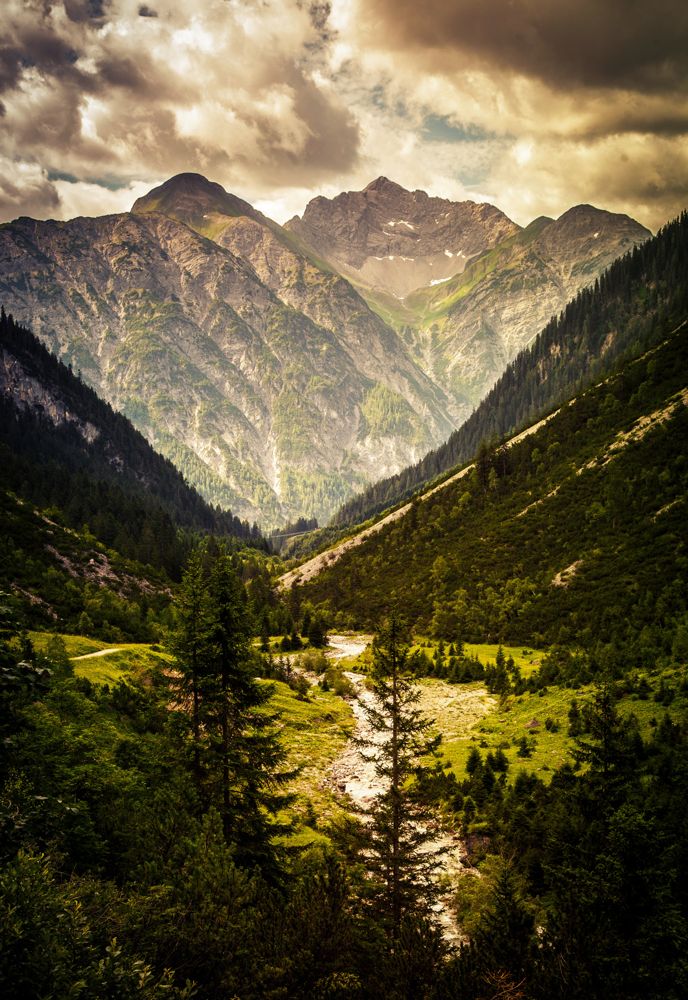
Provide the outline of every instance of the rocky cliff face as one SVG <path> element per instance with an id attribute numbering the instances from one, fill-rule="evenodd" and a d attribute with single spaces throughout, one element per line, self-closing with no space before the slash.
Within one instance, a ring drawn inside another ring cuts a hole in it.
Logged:
<path id="1" fill-rule="evenodd" d="M 519 228 L 498 209 L 490 205 L 470 202 L 457 203 L 429 196 L 423 191 L 410 192 L 381 176 L 360 192 L 345 192 L 331 200 L 320 197 L 310 202 L 302 218 L 294 218 L 285 226 L 336 267 L 363 287 L 402 299 L 416 289 L 432 285 L 461 272 L 472 258 L 518 232 Z"/>
<path id="2" fill-rule="evenodd" d="M 115 406 L 123 410 L 156 447 L 174 461 L 208 498 L 267 525 L 304 512 L 323 518 L 354 488 L 417 457 L 451 429 L 442 395 L 411 359 L 402 343 L 344 280 L 318 266 L 278 237 L 279 227 L 205 179 L 185 174 L 137 204 L 135 213 L 60 223 L 21 219 L 0 228 L 0 300 Z M 275 288 L 260 279 L 260 270 Z"/>
<path id="3" fill-rule="evenodd" d="M 381 177 L 361 192 L 345 193 L 332 200 L 317 198 L 310 202 L 302 218 L 289 221 L 287 228 L 351 278 L 372 307 L 397 329 L 417 363 L 446 394 L 451 418 L 457 424 L 464 420 L 510 361 L 581 288 L 590 283 L 615 259 L 651 234 L 634 220 L 585 205 L 573 208 L 556 220 L 540 218 L 523 230 L 492 206 L 449 202 L 427 196 L 424 192 L 409 192 Z"/>
<path id="4" fill-rule="evenodd" d="M 3 347 L 0 351 L 0 396 L 12 400 L 18 411 L 31 411 L 47 419 L 56 427 L 70 426 L 76 430 L 87 443 L 91 444 L 99 438 L 101 432 L 91 421 L 83 419 L 79 414 L 74 412 L 54 387 L 43 383 L 26 369 L 19 359 Z"/>
<path id="5" fill-rule="evenodd" d="M 211 500 L 267 527 L 304 515 L 325 519 L 353 491 L 416 460 L 447 437 L 520 348 L 581 287 L 647 232 L 631 220 L 581 205 L 556 221 L 542 218 L 523 231 L 494 206 L 449 202 L 378 179 L 363 191 L 312 201 L 302 218 L 284 228 L 200 175 L 183 173 L 138 200 L 129 214 L 59 223 L 21 219 L 0 227 L 0 300 L 129 419 Z"/>

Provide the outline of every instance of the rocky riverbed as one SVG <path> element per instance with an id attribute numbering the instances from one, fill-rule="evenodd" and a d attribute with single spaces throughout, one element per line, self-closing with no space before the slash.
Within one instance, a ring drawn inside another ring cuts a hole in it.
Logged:
<path id="1" fill-rule="evenodd" d="M 351 671 L 344 671 L 355 692 L 352 708 L 356 722 L 356 728 L 344 751 L 332 765 L 331 780 L 334 787 L 340 794 L 347 796 L 357 808 L 366 809 L 383 790 L 382 782 L 376 773 L 373 751 L 361 749 L 361 743 L 375 742 L 364 706 L 373 702 L 374 694 L 365 686 L 365 675 Z M 427 830 L 431 835 L 426 845 L 428 852 L 438 852 L 441 863 L 437 873 L 438 880 L 447 885 L 447 893 L 439 898 L 434 908 L 448 941 L 458 943 L 462 939 L 450 910 L 450 897 L 457 878 L 469 868 L 464 845 L 457 835 L 442 830 L 432 819 L 427 825 Z M 330 636 L 330 647 L 327 652 L 329 658 L 339 660 L 359 655 L 367 647 L 369 636 Z M 452 688 L 458 699 L 463 695 L 456 688 Z"/>

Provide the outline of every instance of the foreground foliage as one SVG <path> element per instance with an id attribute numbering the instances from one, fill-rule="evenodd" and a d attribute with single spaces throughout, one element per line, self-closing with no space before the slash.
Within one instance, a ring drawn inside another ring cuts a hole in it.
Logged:
<path id="1" fill-rule="evenodd" d="M 383 695 L 381 718 L 393 724 L 381 765 L 391 779 L 390 792 L 374 813 L 372 834 L 380 865 L 371 864 L 366 838 L 342 837 L 342 819 L 328 832 L 333 846 L 288 853 L 278 848 L 267 810 L 246 792 L 280 771 L 280 757 L 245 756 L 255 738 L 250 728 L 233 733 L 230 756 L 230 811 L 225 813 L 222 672 L 219 600 L 229 600 L 238 619 L 234 641 L 247 671 L 241 683 L 251 689 L 258 660 L 242 646 L 244 601 L 235 584 L 219 585 L 232 568 L 221 556 L 219 569 L 201 565 L 200 594 L 208 598 L 201 638 L 205 643 L 198 734 L 194 728 L 193 703 L 164 668 L 103 687 L 73 675 L 64 645 L 52 640 L 40 657 L 20 638 L 7 610 L 0 623 L 1 794 L 0 799 L 0 987 L 7 998 L 140 998 L 173 997 L 310 998 L 466 1000 L 495 997 L 679 1000 L 687 990 L 688 899 L 681 875 L 688 860 L 685 784 L 688 767 L 688 727 L 682 710 L 662 720 L 645 739 L 634 721 L 617 714 L 618 686 L 603 685 L 579 721 L 575 761 L 554 771 L 549 785 L 510 765 L 498 751 L 470 755 L 464 780 L 436 768 L 409 787 L 411 753 L 426 743 L 412 700 L 396 728 L 399 769 L 394 768 L 394 667 L 403 667 L 404 647 L 385 629 L 376 643 L 377 678 Z M 428 860 L 415 865 L 412 843 L 394 840 L 396 802 L 402 830 L 414 811 L 408 793 L 425 811 L 437 804 L 467 838 L 476 858 L 487 856 L 481 880 L 468 874 L 457 883 L 457 908 L 471 943 L 451 954 L 424 913 L 432 896 L 423 886 Z M 179 634 L 189 631 L 189 607 L 180 601 Z M 193 749 L 199 739 L 199 769 Z"/>

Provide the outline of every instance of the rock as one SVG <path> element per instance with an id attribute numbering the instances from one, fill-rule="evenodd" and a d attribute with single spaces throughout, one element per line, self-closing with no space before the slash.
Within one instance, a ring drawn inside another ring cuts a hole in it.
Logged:
<path id="1" fill-rule="evenodd" d="M 343 499 L 365 483 L 417 459 L 451 432 L 443 395 L 412 360 L 397 334 L 376 315 L 346 280 L 315 263 L 284 231 L 247 204 L 196 174 L 172 179 L 136 203 L 133 213 L 59 223 L 21 219 L 0 227 L 0 299 L 64 360 L 72 363 L 104 398 L 126 414 L 159 451 L 170 457 L 207 498 L 267 527 L 303 514 L 324 520 Z"/>
<path id="2" fill-rule="evenodd" d="M 628 216 L 609 213 L 587 205 L 575 206 L 556 220 L 541 216 L 523 230 L 492 205 L 431 198 L 421 191 L 409 192 L 382 177 L 362 191 L 342 194 L 333 199 L 315 198 L 307 207 L 302 218 L 292 218 L 286 226 L 354 282 L 369 303 L 398 328 L 415 360 L 448 396 L 450 416 L 458 425 L 484 396 L 507 364 L 581 288 L 591 283 L 612 261 L 652 235 Z"/>

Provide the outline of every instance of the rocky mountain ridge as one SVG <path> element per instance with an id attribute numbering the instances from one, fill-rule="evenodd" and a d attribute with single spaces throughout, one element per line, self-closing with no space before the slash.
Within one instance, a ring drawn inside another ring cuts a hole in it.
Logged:
<path id="1" fill-rule="evenodd" d="M 494 206 L 450 202 L 405 190 L 382 177 L 362 191 L 336 198 L 340 222 L 324 227 L 318 240 L 294 222 L 283 228 L 246 203 L 198 174 L 180 174 L 138 200 L 130 213 L 64 222 L 20 219 L 0 227 L 0 299 L 114 406 L 122 410 L 207 498 L 267 527 L 304 515 L 325 519 L 352 492 L 415 461 L 447 437 L 518 348 L 525 331 L 546 320 L 579 284 L 592 280 L 605 263 L 646 231 L 630 220 L 622 234 L 611 239 L 600 222 L 596 237 L 587 231 L 605 212 L 586 220 L 579 208 L 557 223 L 543 219 L 522 231 Z M 317 198 L 303 218 L 326 218 L 329 203 Z M 380 280 L 375 288 L 362 282 L 357 271 Z M 392 288 L 417 288 L 399 300 Z M 420 264 L 410 268 L 411 245 Z M 325 244 L 328 226 L 336 253 Z"/>
<path id="2" fill-rule="evenodd" d="M 282 299 L 262 281 L 247 252 L 244 258 L 192 228 L 203 220 L 192 213 L 199 203 L 217 209 L 218 186 L 183 175 L 180 196 L 171 192 L 190 225 L 138 203 L 136 213 L 58 223 L 21 219 L 0 228 L 0 297 L 20 320 L 30 320 L 37 334 L 76 368 L 107 399 L 121 410 L 212 500 L 268 525 L 304 511 L 322 518 L 357 485 L 402 464 L 409 452 L 419 456 L 451 430 L 442 395 L 412 361 L 399 339 L 342 279 L 322 270 L 272 237 L 272 226 L 255 211 L 243 217 L 223 214 L 229 207 L 249 212 L 237 199 L 221 200 L 222 221 L 232 239 L 247 242 L 260 226 L 256 253 L 271 254 L 273 281 L 292 288 Z M 284 300 L 308 299 L 320 324 Z"/>
<path id="3" fill-rule="evenodd" d="M 310 202 L 301 218 L 292 218 L 286 227 L 352 280 L 371 306 L 398 331 L 417 363 L 448 396 L 451 416 L 457 425 L 465 419 L 519 350 L 532 340 L 553 314 L 559 313 L 580 289 L 593 282 L 612 261 L 652 234 L 634 220 L 585 205 L 573 207 L 556 220 L 541 216 L 523 230 L 493 206 L 470 202 L 454 203 L 431 197 L 421 191 L 409 192 L 381 177 L 362 191 L 345 193 L 333 199 L 317 198 Z"/>

